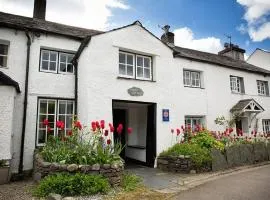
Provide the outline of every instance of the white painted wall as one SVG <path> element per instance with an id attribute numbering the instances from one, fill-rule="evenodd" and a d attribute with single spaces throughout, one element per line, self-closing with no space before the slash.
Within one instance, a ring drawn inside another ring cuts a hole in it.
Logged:
<path id="1" fill-rule="evenodd" d="M 265 69 L 270 70 L 270 53 L 269 51 L 265 51 L 260 49 L 256 49 L 250 56 L 247 60 L 248 63 L 258 66 Z"/>
<path id="2" fill-rule="evenodd" d="M 79 63 L 79 116 L 84 123 L 88 123 L 93 120 L 104 119 L 108 121 L 112 121 L 112 99 L 148 102 L 152 102 L 157 103 L 157 154 L 171 145 L 172 137 L 169 129 L 179 127 L 184 124 L 184 115 L 195 115 L 206 116 L 206 125 L 211 130 L 224 130 L 224 127 L 217 126 L 214 122 L 215 118 L 222 115 L 228 118 L 230 114 L 229 110 L 241 99 L 253 98 L 267 110 L 258 116 L 259 122 L 259 130 L 261 130 L 261 118 L 269 118 L 270 98 L 258 96 L 257 89 L 256 80 L 266 80 L 270 81 L 269 77 L 265 77 L 261 75 L 221 67 L 180 58 L 173 58 L 171 50 L 139 26 L 135 25 L 126 28 L 93 37 L 90 43 L 81 56 Z M 118 76 L 118 56 L 119 50 L 134 52 L 153 56 L 155 82 L 119 79 Z M 192 88 L 187 88 L 183 86 L 183 68 L 202 71 L 204 78 L 204 89 Z M 230 88 L 230 75 L 244 77 L 246 95 L 232 94 Z M 133 86 L 141 88 L 144 92 L 144 96 L 136 97 L 130 96 L 126 91 Z M 170 109 L 170 122 L 162 122 L 162 108 Z"/>
<path id="3" fill-rule="evenodd" d="M 0 119 L 0 150 L 1 148 L 0 155 L 0 160 L 4 159 L 9 161 L 12 157 L 13 149 L 12 145 L 13 129 L 13 122 L 14 106 L 14 102 L 16 94 L 16 91 L 14 87 L 10 86 L 5 86 L 0 84 L 0 97 L 1 95 L 0 102 L 0 114 L 1 112 Z"/>

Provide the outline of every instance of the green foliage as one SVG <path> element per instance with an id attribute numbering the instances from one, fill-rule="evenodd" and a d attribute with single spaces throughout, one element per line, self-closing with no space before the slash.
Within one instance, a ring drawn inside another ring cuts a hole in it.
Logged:
<path id="1" fill-rule="evenodd" d="M 135 190 L 138 186 L 142 185 L 142 179 L 136 175 L 128 173 L 125 173 L 122 178 L 121 183 L 121 187 L 122 187 L 124 191 L 131 191 Z"/>
<path id="2" fill-rule="evenodd" d="M 4 167 L 6 165 L 6 161 L 4 160 L 0 160 L 0 167 Z"/>
<path id="3" fill-rule="evenodd" d="M 193 144 L 197 144 L 198 145 L 202 148 L 206 148 L 210 150 L 213 148 L 220 149 L 218 150 L 223 151 L 225 147 L 225 146 L 222 142 L 218 141 L 213 137 L 209 131 L 205 130 L 197 133 L 196 135 L 192 137 L 190 142 Z"/>
<path id="4" fill-rule="evenodd" d="M 49 195 L 51 193 L 56 193 L 65 196 L 88 195 L 90 195 L 98 193 L 105 193 L 109 191 L 110 186 L 107 179 L 99 175 L 95 175 L 83 174 L 78 173 L 74 175 L 70 174 L 62 173 L 58 173 L 60 174 L 50 175 L 41 180 L 40 184 L 33 190 L 33 195 L 39 197 L 45 197 Z"/>
<path id="5" fill-rule="evenodd" d="M 176 144 L 167 150 L 160 153 L 160 156 L 174 156 L 187 155 L 191 156 L 191 160 L 193 161 L 197 168 L 201 168 L 205 166 L 208 166 L 211 161 L 211 157 L 210 152 L 207 148 L 202 148 L 200 145 L 196 144 L 187 143 L 184 143 L 180 144 Z"/>

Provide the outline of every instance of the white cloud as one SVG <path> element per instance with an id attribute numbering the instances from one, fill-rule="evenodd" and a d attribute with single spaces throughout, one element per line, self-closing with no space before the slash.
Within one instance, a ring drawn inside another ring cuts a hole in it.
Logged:
<path id="1" fill-rule="evenodd" d="M 131 8 L 121 0 L 56 0 L 47 0 L 46 20 L 51 21 L 82 27 L 96 29 L 101 30 L 105 30 L 109 25 L 108 20 L 113 14 L 113 9 L 119 9 L 126 10 Z M 32 17 L 33 10 L 34 0 L 0 0 L 0 11 Z"/>
<path id="2" fill-rule="evenodd" d="M 268 0 L 237 0 L 237 2 L 243 6 L 244 6 L 245 10 L 244 19 L 246 20 L 247 24 L 248 25 L 241 24 L 237 29 L 242 33 L 248 33 L 251 39 L 256 42 L 262 41 L 270 38 L 270 24 L 269 20 L 270 16 L 270 1 Z"/>
<path id="3" fill-rule="evenodd" d="M 183 27 L 183 28 L 176 29 L 173 31 L 175 35 L 175 45 L 179 46 L 208 52 L 217 54 L 219 51 L 223 49 L 223 47 L 220 39 L 219 38 L 211 37 L 196 39 L 195 40 L 194 35 L 191 29 L 187 27 Z"/>

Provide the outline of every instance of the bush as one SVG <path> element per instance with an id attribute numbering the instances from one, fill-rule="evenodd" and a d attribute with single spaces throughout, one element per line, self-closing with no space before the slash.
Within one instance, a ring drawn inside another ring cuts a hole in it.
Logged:
<path id="1" fill-rule="evenodd" d="M 191 159 L 195 165 L 198 169 L 209 165 L 211 161 L 211 157 L 210 152 L 207 148 L 202 148 L 200 145 L 196 144 L 184 143 L 182 144 L 176 144 L 167 150 L 160 153 L 160 156 L 174 156 L 187 155 L 191 156 Z"/>
<path id="2" fill-rule="evenodd" d="M 78 173 L 73 175 L 71 174 L 63 173 L 59 173 L 54 175 L 50 175 L 41 180 L 39 185 L 34 189 L 33 194 L 34 196 L 41 197 L 45 197 L 49 195 L 50 193 L 54 193 L 59 194 L 65 196 L 88 195 L 90 195 L 98 193 L 105 193 L 109 190 L 110 186 L 108 180 L 102 176 L 100 175 L 96 175 L 82 174 Z"/>
<path id="3" fill-rule="evenodd" d="M 221 151 L 224 151 L 225 145 L 221 142 L 216 140 L 211 133 L 205 130 L 206 131 L 201 131 L 197 133 L 197 134 L 192 137 L 190 142 L 193 144 L 197 144 L 198 145 L 202 148 L 206 148 L 210 150 L 213 148 L 215 148 Z"/>
<path id="4" fill-rule="evenodd" d="M 123 175 L 121 182 L 121 187 L 122 187 L 124 191 L 131 191 L 135 189 L 142 184 L 142 179 L 136 175 L 128 173 L 127 173 Z"/>

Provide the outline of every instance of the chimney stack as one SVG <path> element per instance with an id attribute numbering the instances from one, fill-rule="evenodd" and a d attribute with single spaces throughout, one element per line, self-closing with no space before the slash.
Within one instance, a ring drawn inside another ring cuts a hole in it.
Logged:
<path id="1" fill-rule="evenodd" d="M 33 19 L 34 18 L 44 20 L 45 20 L 46 12 L 46 0 L 35 0 L 34 3 Z"/>
<path id="2" fill-rule="evenodd" d="M 238 47 L 240 46 L 236 45 L 235 45 L 231 43 L 225 43 L 224 45 L 225 49 L 219 52 L 218 51 L 218 55 L 221 55 L 226 56 L 232 58 L 236 60 L 244 60 L 244 56 L 245 50 Z"/>
<path id="3" fill-rule="evenodd" d="M 165 25 L 162 29 L 164 30 L 164 33 L 161 37 L 161 41 L 165 43 L 166 44 L 174 46 L 174 33 L 173 33 L 169 31 L 170 27 L 169 25 Z"/>

